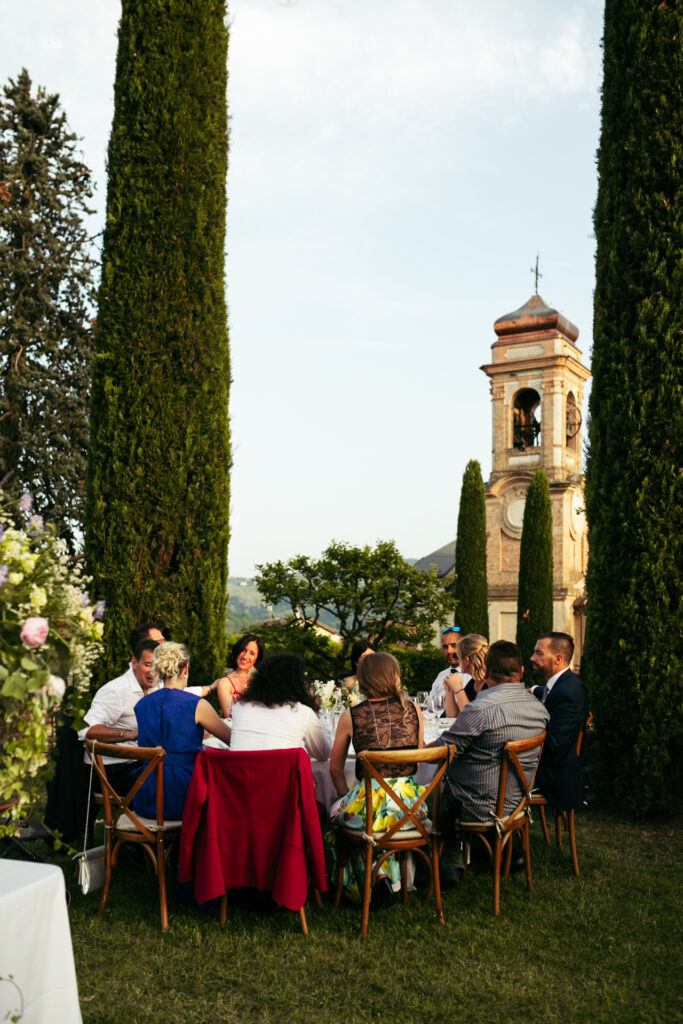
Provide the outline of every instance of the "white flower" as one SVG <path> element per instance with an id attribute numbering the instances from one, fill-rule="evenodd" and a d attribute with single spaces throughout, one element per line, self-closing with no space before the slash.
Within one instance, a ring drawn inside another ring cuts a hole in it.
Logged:
<path id="1" fill-rule="evenodd" d="M 8 578 L 9 583 L 13 585 L 17 585 L 21 583 L 24 578 L 24 574 L 20 572 L 10 572 Z"/>
<path id="2" fill-rule="evenodd" d="M 50 674 L 48 681 L 41 689 L 50 697 L 60 700 L 63 698 L 66 688 L 65 681 L 60 677 Z"/>
<path id="3" fill-rule="evenodd" d="M 22 570 L 26 573 L 31 573 L 34 569 L 39 557 L 35 554 L 28 553 L 23 555 L 22 556 L 20 562 Z"/>
<path id="4" fill-rule="evenodd" d="M 33 586 L 30 595 L 30 606 L 33 611 L 39 611 L 47 604 L 48 598 L 46 591 L 41 587 Z"/>

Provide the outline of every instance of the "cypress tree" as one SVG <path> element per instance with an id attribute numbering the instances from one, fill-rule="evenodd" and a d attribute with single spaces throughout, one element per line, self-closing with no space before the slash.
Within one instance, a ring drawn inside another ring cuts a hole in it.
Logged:
<path id="1" fill-rule="evenodd" d="M 601 777 L 626 809 L 642 815 L 664 807 L 683 792 L 683 748 L 680 567 L 683 563 L 680 478 L 681 402 L 681 347 L 683 308 L 683 198 L 680 179 L 683 162 L 683 10 L 672 3 L 646 3 L 642 0 L 607 0 L 605 9 L 601 136 L 598 157 L 599 186 L 594 218 L 597 243 L 593 364 L 586 494 L 589 543 L 587 627 L 582 669 L 588 683 L 602 762 Z"/>
<path id="2" fill-rule="evenodd" d="M 138 619 L 161 617 L 175 638 L 188 643 L 193 653 L 193 681 L 212 679 L 224 669 L 230 458 L 228 412 L 229 358 L 224 279 L 224 260 L 227 153 L 227 34 L 224 0 L 123 0 L 118 42 L 114 116 L 108 154 L 108 187 L 92 398 L 86 551 L 97 594 L 108 600 L 105 628 L 106 653 L 99 678 L 119 674 L 128 657 L 127 633 Z"/>
<path id="3" fill-rule="evenodd" d="M 49 517 L 73 553 L 81 543 L 84 521 L 88 412 L 92 353 L 93 273 L 96 264 L 90 253 L 91 240 L 84 226 L 92 193 L 91 174 L 77 151 L 77 136 L 70 131 L 58 95 L 49 95 L 41 87 L 33 94 L 30 76 L 24 68 L 16 80 L 10 79 L 0 99 L 0 477 L 6 477 L 4 489 L 16 495 L 28 490 L 33 493 L 37 509 Z"/>
<path id="4" fill-rule="evenodd" d="M 532 478 L 526 497 L 520 551 L 516 640 L 523 653 L 526 673 L 529 681 L 532 671 L 529 659 L 539 636 L 553 629 L 553 522 L 548 479 L 544 471 L 540 469 Z"/>
<path id="5" fill-rule="evenodd" d="M 485 490 L 479 461 L 470 460 L 463 475 L 458 518 L 456 548 L 456 577 L 455 588 L 456 620 L 465 633 L 476 633 L 489 637 L 487 582 L 486 531 Z"/>

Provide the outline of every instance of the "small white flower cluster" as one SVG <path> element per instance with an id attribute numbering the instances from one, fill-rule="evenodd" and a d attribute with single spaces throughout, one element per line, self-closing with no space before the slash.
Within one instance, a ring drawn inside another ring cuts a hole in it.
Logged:
<path id="1" fill-rule="evenodd" d="M 330 710 L 338 704 L 342 704 L 342 697 L 340 688 L 335 680 L 331 680 L 326 682 L 319 680 L 315 680 L 313 684 L 314 692 L 320 704 L 322 710 Z"/>

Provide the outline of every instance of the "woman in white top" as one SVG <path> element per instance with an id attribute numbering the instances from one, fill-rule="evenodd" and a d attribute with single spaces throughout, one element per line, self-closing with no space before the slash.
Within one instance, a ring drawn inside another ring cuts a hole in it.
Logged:
<path id="1" fill-rule="evenodd" d="M 282 652 L 270 656 L 263 661 L 241 698 L 232 708 L 232 736 L 230 746 L 232 750 L 265 750 L 303 747 L 313 759 L 328 760 L 330 752 L 330 740 L 318 717 L 319 703 L 310 692 L 306 683 L 304 662 L 300 655 Z"/>

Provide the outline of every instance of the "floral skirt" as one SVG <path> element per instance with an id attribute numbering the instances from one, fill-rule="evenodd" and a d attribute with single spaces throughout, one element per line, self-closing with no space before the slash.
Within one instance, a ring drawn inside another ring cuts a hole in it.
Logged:
<path id="1" fill-rule="evenodd" d="M 366 828 L 366 814 L 365 783 L 361 782 L 333 804 L 330 810 L 329 825 L 325 843 L 332 852 L 334 863 L 332 874 L 333 885 L 337 885 L 337 874 L 335 828 L 340 827 L 362 830 Z M 388 830 L 402 817 L 403 812 L 377 781 L 372 779 L 373 830 L 377 831 Z M 359 853 L 353 855 L 343 870 L 343 892 L 352 902 L 361 903 L 365 871 L 363 856 Z M 386 779 L 408 808 L 412 808 L 424 792 L 425 787 L 415 783 L 412 776 Z M 393 854 L 383 862 L 377 877 L 386 877 L 394 890 L 400 889 L 400 865 L 397 856 Z M 428 819 L 427 810 L 423 803 L 416 816 L 422 820 Z"/>

